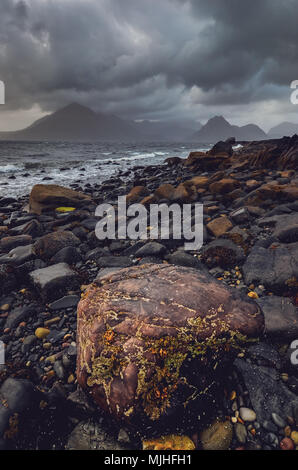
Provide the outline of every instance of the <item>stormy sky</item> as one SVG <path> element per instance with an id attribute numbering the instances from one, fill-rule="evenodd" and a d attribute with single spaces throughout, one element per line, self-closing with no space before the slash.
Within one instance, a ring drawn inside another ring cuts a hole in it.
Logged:
<path id="1" fill-rule="evenodd" d="M 0 130 L 20 129 L 43 115 L 71 102 L 79 102 L 99 111 L 111 113 L 131 119 L 203 121 L 215 115 L 222 114 L 234 124 L 255 123 L 266 129 L 285 120 L 298 123 L 298 107 L 290 103 L 290 83 L 298 78 L 298 0 L 23 0 L 0 0 L 0 79 L 6 83 L 6 105 L 0 107 Z"/>

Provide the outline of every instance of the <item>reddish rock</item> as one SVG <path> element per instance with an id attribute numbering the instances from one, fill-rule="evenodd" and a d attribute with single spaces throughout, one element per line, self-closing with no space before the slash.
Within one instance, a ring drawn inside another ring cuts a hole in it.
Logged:
<path id="1" fill-rule="evenodd" d="M 282 185 L 280 185 L 273 183 L 269 183 L 263 185 L 259 188 L 248 195 L 245 202 L 249 205 L 257 205 L 261 206 L 265 203 L 266 204 L 267 200 L 270 199 L 273 201 L 278 201 L 278 203 L 293 202 L 298 199 L 298 185 L 294 183 Z"/>
<path id="2" fill-rule="evenodd" d="M 57 252 L 66 247 L 70 246 L 74 247 L 80 244 L 80 240 L 71 232 L 67 231 L 63 231 L 59 232 L 53 232 L 46 235 L 37 240 L 34 245 L 34 251 L 39 258 L 48 260 L 53 257 Z"/>
<path id="3" fill-rule="evenodd" d="M 73 207 L 77 208 L 91 201 L 90 197 L 80 192 L 71 189 L 56 185 L 50 185 L 38 184 L 33 187 L 30 194 L 29 205 L 30 212 L 40 214 L 45 211 L 49 210 L 54 209 L 61 206 Z"/>
<path id="4" fill-rule="evenodd" d="M 189 180 L 189 182 L 198 189 L 203 189 L 207 188 L 208 184 L 210 180 L 209 177 L 205 176 L 196 176 Z"/>
<path id="5" fill-rule="evenodd" d="M 215 219 L 208 223 L 207 226 L 208 230 L 216 237 L 220 237 L 234 227 L 232 223 L 227 216 L 223 216 Z"/>
<path id="6" fill-rule="evenodd" d="M 236 180 L 231 178 L 225 178 L 213 183 L 209 186 L 211 193 L 218 194 L 227 194 L 240 187 L 240 183 Z"/>
<path id="7" fill-rule="evenodd" d="M 133 187 L 126 197 L 127 203 L 135 203 L 139 202 L 145 197 L 149 195 L 149 192 L 147 188 L 143 186 L 136 186 L 134 187 Z"/>
<path id="8" fill-rule="evenodd" d="M 77 372 L 78 382 L 100 407 L 119 418 L 141 422 L 141 418 L 153 421 L 170 414 L 177 419 L 176 411 L 187 408 L 195 398 L 205 396 L 202 392 L 218 379 L 220 369 L 234 358 L 234 353 L 262 334 L 264 326 L 263 315 L 255 302 L 217 281 L 206 272 L 184 267 L 148 264 L 121 270 L 98 280 L 88 288 L 78 306 L 78 324 L 77 341 L 78 345 Z"/>
<path id="9" fill-rule="evenodd" d="M 186 182 L 180 184 L 175 190 L 172 199 L 174 201 L 180 202 L 187 203 L 195 202 L 197 199 L 197 191 L 195 187 L 190 181 L 186 181 Z"/>
<path id="10" fill-rule="evenodd" d="M 199 170 L 204 171 L 215 170 L 220 168 L 224 168 L 228 166 L 230 162 L 230 157 L 225 154 L 219 154 L 215 156 L 213 155 L 208 155 L 202 152 L 191 152 L 187 159 L 185 160 L 184 165 L 195 171 Z"/>
<path id="11" fill-rule="evenodd" d="M 175 191 L 175 187 L 173 185 L 169 184 L 162 184 L 154 193 L 154 197 L 155 195 L 156 200 L 160 200 L 165 199 L 172 200 Z"/>
<path id="12" fill-rule="evenodd" d="M 289 438 L 287 437 L 281 440 L 280 445 L 281 450 L 294 450 L 295 448 L 294 442 Z"/>

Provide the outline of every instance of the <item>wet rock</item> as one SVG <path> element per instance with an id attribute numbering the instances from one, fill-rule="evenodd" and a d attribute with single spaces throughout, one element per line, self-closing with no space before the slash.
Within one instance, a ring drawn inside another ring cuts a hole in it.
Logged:
<path id="1" fill-rule="evenodd" d="M 288 298 L 275 296 L 270 296 L 266 297 L 258 298 L 257 302 L 262 309 L 265 319 L 266 334 L 271 337 L 280 340 L 281 338 L 294 339 L 298 337 L 298 310 Z"/>
<path id="2" fill-rule="evenodd" d="M 136 186 L 132 188 L 132 189 L 127 195 L 126 199 L 128 204 L 140 202 L 144 197 L 149 195 L 149 192 L 147 188 L 143 186 Z"/>
<path id="3" fill-rule="evenodd" d="M 61 250 L 66 247 L 74 247 L 79 245 L 80 241 L 72 232 L 66 231 L 62 231 L 60 232 L 54 232 L 46 235 L 40 238 L 34 245 L 34 250 L 37 256 L 43 259 L 48 260 L 58 253 Z"/>
<path id="4" fill-rule="evenodd" d="M 233 355 L 235 341 L 245 345 L 248 338 L 263 334 L 263 318 L 256 304 L 236 291 L 226 287 L 207 273 L 189 268 L 166 265 L 146 265 L 122 270 L 95 282 L 85 293 L 78 307 L 78 351 L 77 372 L 78 382 L 93 398 L 98 405 L 116 415 L 130 420 L 142 416 L 154 421 L 166 413 L 175 414 L 175 410 L 190 400 L 195 389 L 207 388 L 214 379 L 214 363 L 221 365 L 215 372 L 219 378 L 219 370 Z M 180 380 L 181 369 L 188 382 Z M 197 359 L 194 351 L 200 351 Z M 205 364 L 205 354 L 209 358 Z M 226 342 L 231 346 L 226 348 Z"/>
<path id="5" fill-rule="evenodd" d="M 33 385 L 30 381 L 21 379 L 7 378 L 0 388 L 0 446 L 4 449 L 8 449 L 10 446 L 10 441 L 23 431 L 19 428 L 20 418 L 24 414 L 36 407 L 38 394 L 35 390 Z"/>
<path id="6" fill-rule="evenodd" d="M 51 264 L 55 264 L 63 262 L 71 265 L 75 264 L 80 261 L 82 260 L 80 253 L 77 248 L 76 248 L 72 246 L 68 246 L 64 248 L 63 248 L 59 251 L 51 258 L 50 262 Z"/>
<path id="7" fill-rule="evenodd" d="M 248 209 L 245 207 L 238 209 L 230 213 L 230 217 L 236 224 L 240 224 L 248 222 L 250 218 L 250 215 Z"/>
<path id="8" fill-rule="evenodd" d="M 245 444 L 247 440 L 247 432 L 246 428 L 243 424 L 239 423 L 236 423 L 235 426 L 235 434 L 237 439 L 240 443 Z"/>
<path id="9" fill-rule="evenodd" d="M 90 420 L 79 423 L 74 429 L 70 435 L 68 441 L 66 445 L 66 450 L 101 450 L 112 451 L 127 450 L 127 448 L 123 447 L 117 440 L 107 434 L 102 428 L 95 420 L 89 419 Z"/>
<path id="10" fill-rule="evenodd" d="M 163 184 L 154 192 L 154 196 L 157 201 L 163 200 L 167 200 L 171 201 L 173 199 L 174 191 L 175 193 L 175 188 L 172 184 L 166 183 L 164 184 Z"/>
<path id="11" fill-rule="evenodd" d="M 204 270 L 205 269 L 202 264 L 197 258 L 190 254 L 183 251 L 177 250 L 177 251 L 173 253 L 166 258 L 169 263 L 174 265 L 181 266 L 190 267 Z"/>
<path id="12" fill-rule="evenodd" d="M 298 267 L 296 260 L 298 259 L 298 243 L 294 243 L 290 244 L 283 244 L 271 245 L 268 249 L 258 246 L 254 246 L 243 267 L 244 278 L 247 285 L 254 284 L 262 284 L 270 290 L 277 293 L 282 292 L 286 289 L 294 288 L 297 287 Z"/>
<path id="13" fill-rule="evenodd" d="M 5 295 L 9 293 L 16 287 L 17 283 L 16 275 L 15 270 L 12 266 L 4 265 L 0 265 L 0 296 Z"/>
<path id="14" fill-rule="evenodd" d="M 276 370 L 272 368 L 263 366 L 257 366 L 244 360 L 237 358 L 235 362 L 235 365 L 243 377 L 254 410 L 260 423 L 272 420 L 272 413 L 275 413 L 281 416 L 291 416 L 293 412 L 293 407 L 298 405 L 298 397 L 291 392 L 281 380 Z"/>
<path id="15" fill-rule="evenodd" d="M 217 239 L 206 245 L 203 249 L 202 258 L 206 264 L 210 267 L 219 266 L 223 268 L 228 268 L 236 265 L 243 262 L 245 258 L 245 254 L 243 249 L 235 244 L 232 240 L 226 239 Z"/>
<path id="16" fill-rule="evenodd" d="M 32 242 L 32 237 L 28 235 L 20 235 L 18 236 L 13 236 L 5 237 L 0 240 L 0 251 L 4 252 L 8 252 L 13 249 L 20 246 L 30 245 Z"/>
<path id="17" fill-rule="evenodd" d="M 21 265 L 35 258 L 36 257 L 33 245 L 28 245 L 24 246 L 20 246 L 11 250 L 9 253 L 0 257 L 0 265 L 1 263 L 5 264 L 9 264 L 15 266 Z"/>
<path id="18" fill-rule="evenodd" d="M 239 411 L 240 411 L 240 416 L 243 421 L 252 422 L 254 422 L 257 418 L 256 413 L 251 409 L 243 407 L 241 407 Z"/>
<path id="19" fill-rule="evenodd" d="M 207 227 L 213 236 L 218 237 L 222 236 L 224 234 L 233 228 L 233 225 L 227 216 L 224 215 L 224 216 L 216 218 L 207 224 Z"/>
<path id="20" fill-rule="evenodd" d="M 166 251 L 166 250 L 165 246 L 159 243 L 155 242 L 150 242 L 148 243 L 147 243 L 142 247 L 137 250 L 135 254 L 136 257 L 155 256 L 162 256 Z"/>
<path id="21" fill-rule="evenodd" d="M 78 278 L 77 274 L 65 263 L 61 263 L 45 268 L 36 270 L 30 273 L 29 276 L 35 288 L 39 291 L 43 298 L 49 301 L 54 300 L 58 298 L 69 290 L 75 289 L 79 287 Z"/>
<path id="22" fill-rule="evenodd" d="M 233 427 L 229 420 L 224 422 L 216 422 L 208 428 L 201 433 L 200 438 L 201 445 L 204 450 L 212 450 L 216 451 L 229 449 L 232 441 L 233 433 Z"/>
<path id="23" fill-rule="evenodd" d="M 196 188 L 188 181 L 185 182 L 180 184 L 175 189 L 175 190 L 172 196 L 171 200 L 175 202 L 188 203 L 194 202 L 196 201 L 198 196 Z"/>
<path id="24" fill-rule="evenodd" d="M 9 328 L 12 329 L 16 327 L 20 322 L 30 317 L 32 317 L 36 315 L 36 308 L 35 304 L 30 306 L 23 307 L 19 307 L 11 311 L 9 314 L 5 324 L 5 328 Z"/>
<path id="25" fill-rule="evenodd" d="M 59 310 L 76 307 L 80 299 L 80 297 L 75 295 L 69 295 L 61 298 L 50 304 L 49 307 L 50 310 Z"/>
<path id="26" fill-rule="evenodd" d="M 228 156 L 232 156 L 233 152 L 233 146 L 235 143 L 235 139 L 233 136 L 225 141 L 220 141 L 216 143 L 208 153 L 210 155 L 227 154 Z"/>
<path id="27" fill-rule="evenodd" d="M 239 188 L 240 184 L 237 180 L 230 178 L 225 178 L 213 183 L 209 186 L 211 193 L 216 194 L 226 194 L 230 193 L 236 189 Z"/>
<path id="28" fill-rule="evenodd" d="M 30 335 L 26 337 L 25 336 L 22 346 L 22 352 L 25 354 L 29 351 L 36 341 L 36 336 L 34 335 Z"/>

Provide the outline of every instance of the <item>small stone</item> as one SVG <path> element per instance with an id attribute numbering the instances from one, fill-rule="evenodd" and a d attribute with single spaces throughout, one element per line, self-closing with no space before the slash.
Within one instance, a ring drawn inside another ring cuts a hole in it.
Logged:
<path id="1" fill-rule="evenodd" d="M 235 426 L 235 433 L 237 438 L 239 442 L 243 444 L 246 442 L 247 438 L 247 431 L 244 425 L 240 423 L 237 423 Z"/>
<path id="2" fill-rule="evenodd" d="M 291 435 L 291 428 L 290 426 L 286 426 L 284 429 L 284 433 L 286 437 L 290 437 Z"/>
<path id="3" fill-rule="evenodd" d="M 249 408 L 241 407 L 240 410 L 240 416 L 243 421 L 246 421 L 251 422 L 255 421 L 257 417 L 255 412 L 251 409 Z"/>
<path id="4" fill-rule="evenodd" d="M 35 336 L 39 339 L 43 339 L 47 337 L 49 335 L 50 331 L 50 330 L 46 328 L 40 328 L 42 327 L 35 329 Z"/>
<path id="5" fill-rule="evenodd" d="M 270 432 L 274 432 L 273 433 L 277 432 L 277 427 L 270 421 L 265 420 L 262 425 L 264 429 Z"/>
<path id="6" fill-rule="evenodd" d="M 216 422 L 208 428 L 202 432 L 200 438 L 202 446 L 204 450 L 227 450 L 230 446 L 232 441 L 233 433 L 233 428 L 232 424 L 228 421 L 224 422 Z"/>
<path id="7" fill-rule="evenodd" d="M 207 224 L 207 227 L 210 232 L 216 237 L 220 237 L 232 228 L 233 228 L 233 225 L 226 215 L 215 219 Z"/>
<path id="8" fill-rule="evenodd" d="M 58 378 L 62 380 L 64 378 L 65 372 L 61 361 L 56 361 L 54 364 L 53 368 Z"/>
<path id="9" fill-rule="evenodd" d="M 294 443 L 291 438 L 286 437 L 280 442 L 280 446 L 281 450 L 294 450 L 295 446 L 294 447 Z"/>
<path id="10" fill-rule="evenodd" d="M 168 436 L 163 436 L 159 438 L 151 440 L 143 440 L 143 450 L 195 450 L 195 446 L 193 442 L 190 438 L 186 436 L 181 436 L 172 435 Z"/>
<path id="11" fill-rule="evenodd" d="M 286 424 L 286 421 L 277 414 L 276 413 L 272 413 L 272 419 L 275 424 L 280 428 L 285 428 Z"/>
<path id="12" fill-rule="evenodd" d="M 45 321 L 44 324 L 45 326 L 49 326 L 56 323 L 60 321 L 60 317 L 56 317 Z"/>
<path id="13" fill-rule="evenodd" d="M 118 442 L 122 443 L 127 444 L 130 442 L 130 439 L 128 434 L 125 429 L 120 429 L 118 436 Z"/>
<path id="14" fill-rule="evenodd" d="M 295 446 L 298 446 L 298 431 L 292 431 L 291 435 L 290 435 L 293 442 L 294 442 Z"/>
<path id="15" fill-rule="evenodd" d="M 10 305 L 8 304 L 3 304 L 0 308 L 1 311 L 5 312 L 9 310 L 10 309 Z"/>
<path id="16" fill-rule="evenodd" d="M 258 299 L 259 297 L 257 293 L 253 291 L 252 291 L 247 294 L 248 296 L 249 297 L 253 299 Z"/>
<path id="17" fill-rule="evenodd" d="M 74 383 L 75 379 L 74 375 L 72 374 L 70 374 L 67 380 L 67 383 L 70 384 Z"/>

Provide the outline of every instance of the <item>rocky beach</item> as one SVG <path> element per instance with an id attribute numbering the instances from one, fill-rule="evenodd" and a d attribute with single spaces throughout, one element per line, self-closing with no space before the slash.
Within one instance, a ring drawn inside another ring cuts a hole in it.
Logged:
<path id="1" fill-rule="evenodd" d="M 187 158 L 169 157 L 162 163 L 130 167 L 129 171 L 120 169 L 103 182 L 74 181 L 66 187 L 40 180 L 27 195 L 18 197 L 7 194 L 0 197 L 0 338 L 5 350 L 5 364 L 0 367 L 0 449 L 195 450 L 293 450 L 298 449 L 298 359 L 298 310 L 298 136 L 255 142 L 236 142 L 232 139 L 218 143 L 209 151 L 191 152 Z M 98 240 L 95 234 L 97 205 L 105 203 L 116 205 L 118 196 L 127 196 L 127 204 L 204 204 L 204 244 L 200 250 L 184 251 L 184 239 L 126 240 Z"/>

